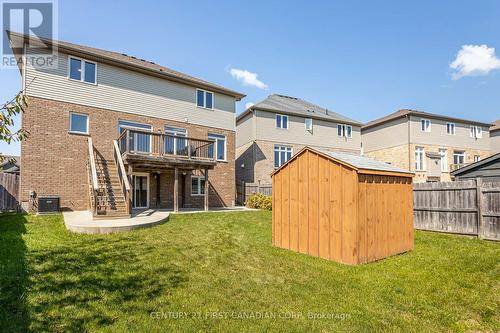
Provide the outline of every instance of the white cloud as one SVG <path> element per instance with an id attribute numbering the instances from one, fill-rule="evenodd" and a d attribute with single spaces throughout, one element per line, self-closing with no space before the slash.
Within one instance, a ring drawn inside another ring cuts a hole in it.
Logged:
<path id="1" fill-rule="evenodd" d="M 268 90 L 268 86 L 257 78 L 258 74 L 257 73 L 253 73 L 246 70 L 231 68 L 229 71 L 232 76 L 239 81 L 244 85 L 249 86 L 254 86 L 260 89 Z"/>
<path id="2" fill-rule="evenodd" d="M 456 59 L 448 66 L 455 71 L 452 74 L 452 79 L 457 80 L 466 76 L 476 76 L 487 75 L 494 70 L 500 69 L 500 59 L 495 56 L 495 48 L 484 45 L 463 45 L 457 54 Z"/>
<path id="3" fill-rule="evenodd" d="M 246 110 L 254 105 L 255 105 L 255 104 L 251 102 L 247 102 L 245 105 L 245 110 Z"/>

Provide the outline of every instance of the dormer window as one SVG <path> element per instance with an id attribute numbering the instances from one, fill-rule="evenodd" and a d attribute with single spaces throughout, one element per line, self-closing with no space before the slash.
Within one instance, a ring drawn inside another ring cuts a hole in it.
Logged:
<path id="1" fill-rule="evenodd" d="M 431 132 L 431 121 L 428 119 L 421 119 L 421 131 L 426 132 Z"/>
<path id="2" fill-rule="evenodd" d="M 197 105 L 198 107 L 213 110 L 214 106 L 214 94 L 211 92 L 203 90 L 197 89 L 196 93 Z"/>
<path id="3" fill-rule="evenodd" d="M 88 83 L 92 84 L 96 84 L 96 77 L 97 65 L 96 63 L 73 57 L 69 57 L 69 79 Z"/>

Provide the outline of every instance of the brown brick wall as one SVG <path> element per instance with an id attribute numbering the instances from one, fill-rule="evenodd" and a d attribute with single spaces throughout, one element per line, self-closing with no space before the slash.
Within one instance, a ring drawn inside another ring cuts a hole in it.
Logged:
<path id="1" fill-rule="evenodd" d="M 210 205 L 215 206 L 234 206 L 235 190 L 235 174 L 234 169 L 235 147 L 235 132 L 231 131 L 167 120 L 130 114 L 40 98 L 29 97 L 29 110 L 22 115 L 23 127 L 30 132 L 29 138 L 21 143 L 21 180 L 20 197 L 23 202 L 29 201 L 29 190 L 34 190 L 38 196 L 45 195 L 61 195 L 61 207 L 66 210 L 77 210 L 88 209 L 88 177 L 86 169 L 87 151 L 87 135 L 69 134 L 69 112 L 76 112 L 89 114 L 89 131 L 96 149 L 108 160 L 113 160 L 113 140 L 118 137 L 118 120 L 128 120 L 152 125 L 154 131 L 164 131 L 164 126 L 186 128 L 190 137 L 205 139 L 209 133 L 224 134 L 227 139 L 227 162 L 218 162 L 214 170 L 209 171 L 210 191 Z M 168 171 L 162 173 L 160 177 L 162 207 L 172 207 L 173 172 Z M 191 181 L 187 173 L 186 178 L 186 205 L 203 205 L 203 197 L 190 197 Z M 150 204 L 155 203 L 156 185 L 153 175 L 150 175 Z"/>

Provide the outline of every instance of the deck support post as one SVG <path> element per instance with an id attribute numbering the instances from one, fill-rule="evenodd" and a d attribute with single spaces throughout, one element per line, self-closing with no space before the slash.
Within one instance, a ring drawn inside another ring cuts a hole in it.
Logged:
<path id="1" fill-rule="evenodd" d="M 175 167 L 174 170 L 174 191 L 173 195 L 174 205 L 174 212 L 178 212 L 178 184 L 179 172 L 177 167 Z"/>
<path id="2" fill-rule="evenodd" d="M 133 168 L 131 164 L 128 164 L 128 168 L 126 177 L 128 177 L 130 186 L 130 194 L 128 198 L 124 198 L 127 200 L 128 206 L 128 214 L 132 214 L 132 210 L 134 206 L 133 200 L 135 191 L 135 185 L 133 175 Z"/>
<path id="3" fill-rule="evenodd" d="M 208 211 L 209 207 L 209 183 L 208 174 L 208 170 L 206 167 L 204 170 L 205 183 L 204 184 L 204 210 L 207 211 Z"/>

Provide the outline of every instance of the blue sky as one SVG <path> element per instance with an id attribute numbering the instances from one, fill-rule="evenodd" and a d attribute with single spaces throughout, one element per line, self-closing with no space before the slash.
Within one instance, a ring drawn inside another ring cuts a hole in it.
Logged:
<path id="1" fill-rule="evenodd" d="M 247 103 L 256 103 L 273 92 L 302 98 L 360 121 L 365 122 L 402 108 L 409 108 L 490 122 L 500 117 L 500 1 L 249 1 L 238 3 L 234 1 L 165 1 L 151 2 L 79 1 L 59 0 L 59 39 L 134 55 L 244 93 L 248 96 L 236 105 L 239 114 Z M 9 100 L 20 88 L 19 71 L 0 69 L 0 101 Z M 19 145 L 0 144 L 0 152 L 6 154 L 19 153 Z"/>

